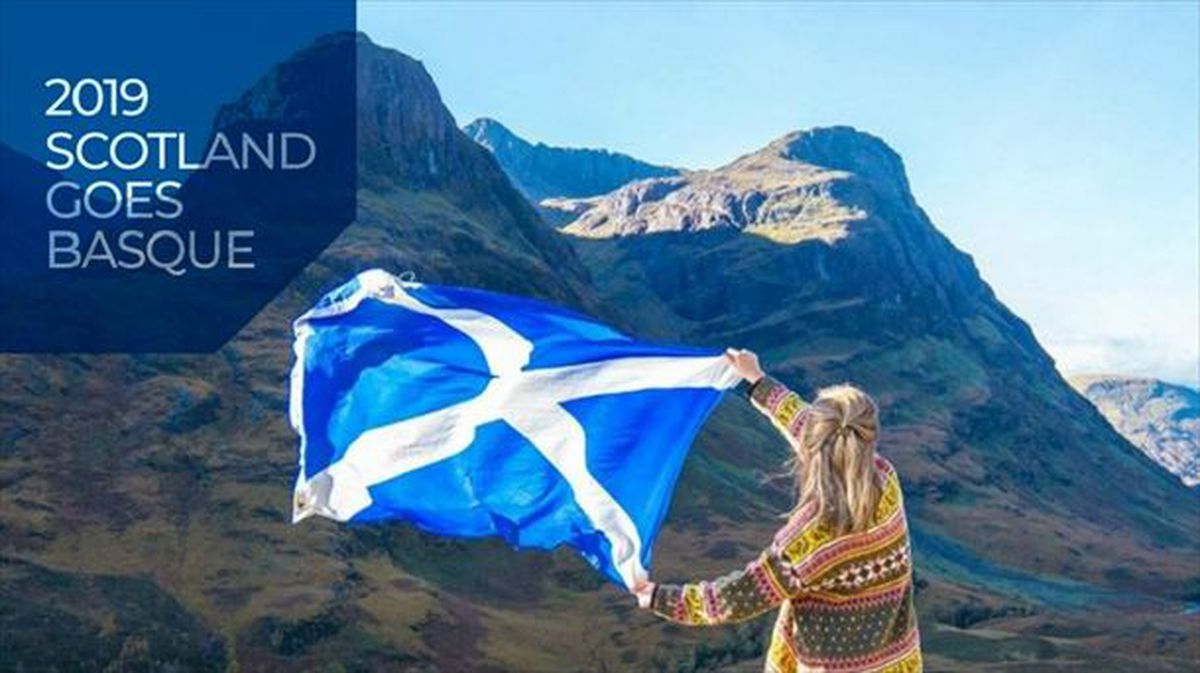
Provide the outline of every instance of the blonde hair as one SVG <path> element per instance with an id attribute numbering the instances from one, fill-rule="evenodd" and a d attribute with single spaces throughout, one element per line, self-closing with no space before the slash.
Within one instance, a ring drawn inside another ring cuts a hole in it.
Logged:
<path id="1" fill-rule="evenodd" d="M 795 445 L 796 453 L 791 465 L 799 496 L 793 513 L 810 505 L 815 506 L 817 518 L 829 526 L 836 536 L 866 530 L 871 524 L 881 490 L 876 478 L 875 459 L 879 426 L 877 405 L 869 395 L 854 386 L 843 384 L 822 389 L 808 411 L 809 416 Z"/>

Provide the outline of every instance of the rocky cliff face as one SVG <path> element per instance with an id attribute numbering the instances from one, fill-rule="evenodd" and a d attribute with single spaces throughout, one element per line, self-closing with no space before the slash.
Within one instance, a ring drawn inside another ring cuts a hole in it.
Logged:
<path id="1" fill-rule="evenodd" d="M 1080 375 L 1070 379 L 1072 385 L 1090 400 L 1120 433 L 1152 459 L 1177 477 L 1186 485 L 1194 488 L 1200 486 L 1200 391 L 1154 379 L 1111 375 Z"/>
<path id="2" fill-rule="evenodd" d="M 865 195 L 852 193 L 867 186 L 907 194 L 899 158 L 881 142 L 845 127 L 808 132 L 798 132 L 777 140 L 763 150 L 741 158 L 724 168 L 632 183 L 605 197 L 585 200 L 552 200 L 550 205 L 578 216 L 566 230 L 575 235 L 597 238 L 686 231 L 691 232 L 727 229 L 758 235 L 784 244 L 812 239 L 832 242 L 844 237 L 849 223 L 864 218 L 867 212 L 854 203 Z"/>
<path id="3" fill-rule="evenodd" d="M 551 147 L 541 143 L 532 144 L 518 137 L 496 120 L 481 117 L 463 128 L 467 135 L 494 154 L 513 184 L 535 204 L 549 197 L 587 197 L 606 193 L 629 182 L 646 178 L 673 175 L 679 172 L 675 169 L 646 163 L 623 154 L 601 150 Z"/>
<path id="4" fill-rule="evenodd" d="M 396 51 L 376 46 L 361 38 L 358 62 L 359 232 L 371 236 L 388 236 L 372 256 L 411 270 L 426 279 L 536 294 L 578 307 L 587 306 L 587 274 L 564 241 L 545 225 L 534 210 L 508 180 L 492 155 L 461 132 L 443 103 L 431 78 L 418 61 Z"/>

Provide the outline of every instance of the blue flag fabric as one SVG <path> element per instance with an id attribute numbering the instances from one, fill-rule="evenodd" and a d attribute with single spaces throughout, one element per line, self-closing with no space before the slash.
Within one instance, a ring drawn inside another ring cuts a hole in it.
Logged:
<path id="1" fill-rule="evenodd" d="M 568 543 L 611 580 L 628 588 L 647 578 L 652 548 L 692 439 L 724 392 L 739 381 L 720 351 L 639 342 L 587 317 L 545 303 L 477 290 L 404 282 L 383 271 L 371 269 L 330 293 L 294 323 L 295 364 L 291 376 L 290 417 L 301 443 L 293 513 L 294 522 L 316 514 L 341 521 L 404 520 L 432 533 L 463 537 L 500 536 L 517 547 L 550 549 Z"/>

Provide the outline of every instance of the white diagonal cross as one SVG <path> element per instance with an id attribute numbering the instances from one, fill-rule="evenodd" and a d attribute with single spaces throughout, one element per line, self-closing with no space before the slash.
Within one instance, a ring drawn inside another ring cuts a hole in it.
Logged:
<path id="1" fill-rule="evenodd" d="M 405 292 L 403 283 L 385 272 L 374 270 L 360 274 L 358 291 L 338 303 L 310 311 L 296 321 L 296 366 L 292 373 L 292 423 L 301 436 L 301 471 L 297 484 L 294 522 L 316 514 L 345 522 L 372 503 L 368 488 L 458 454 L 473 442 L 477 427 L 502 419 L 530 442 L 567 481 L 581 510 L 609 542 L 615 568 L 629 587 L 648 576 L 641 562 L 642 539 L 628 513 L 587 469 L 586 434 L 579 423 L 561 404 L 579 398 L 659 388 L 729 388 L 739 380 L 723 357 L 629 357 L 561 367 L 525 370 L 534 346 L 498 319 L 476 310 L 435 308 L 425 304 Z M 437 318 L 477 343 L 493 377 L 479 395 L 467 401 L 364 432 L 350 444 L 343 457 L 308 480 L 304 480 L 302 398 L 304 354 L 311 319 L 349 312 L 368 296 Z"/>

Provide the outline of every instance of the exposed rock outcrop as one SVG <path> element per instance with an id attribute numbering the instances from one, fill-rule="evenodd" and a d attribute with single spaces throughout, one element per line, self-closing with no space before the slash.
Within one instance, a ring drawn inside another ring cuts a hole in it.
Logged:
<path id="1" fill-rule="evenodd" d="M 1114 375 L 1078 375 L 1070 378 L 1071 383 L 1094 404 L 1111 424 L 1132 443 L 1190 487 L 1200 487 L 1200 392 L 1188 387 L 1171 384 L 1157 379 Z"/>

